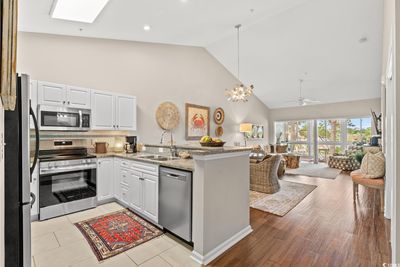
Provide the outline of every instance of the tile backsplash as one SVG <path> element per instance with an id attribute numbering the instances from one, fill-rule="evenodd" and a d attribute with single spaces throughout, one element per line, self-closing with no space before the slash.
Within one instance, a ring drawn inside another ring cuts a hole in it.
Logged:
<path id="1" fill-rule="evenodd" d="M 40 144 L 39 146 L 40 150 L 43 150 L 72 147 L 85 147 L 91 150 L 94 150 L 94 146 L 96 142 L 105 142 L 109 144 L 107 151 L 122 150 L 125 143 L 125 136 L 130 135 L 130 132 L 117 132 L 107 131 L 85 132 L 58 132 L 40 131 Z M 67 141 L 71 141 L 73 145 L 65 146 L 55 146 L 54 142 L 60 140 Z M 34 133 L 32 133 L 31 143 L 31 147 L 34 147 Z"/>

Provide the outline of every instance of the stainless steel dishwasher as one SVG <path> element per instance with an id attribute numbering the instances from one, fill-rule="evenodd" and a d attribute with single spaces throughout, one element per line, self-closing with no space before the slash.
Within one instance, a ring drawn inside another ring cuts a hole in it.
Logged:
<path id="1" fill-rule="evenodd" d="M 186 241 L 191 242 L 192 240 L 192 173 L 164 167 L 160 167 L 159 194 L 159 224 L 168 230 Z"/>

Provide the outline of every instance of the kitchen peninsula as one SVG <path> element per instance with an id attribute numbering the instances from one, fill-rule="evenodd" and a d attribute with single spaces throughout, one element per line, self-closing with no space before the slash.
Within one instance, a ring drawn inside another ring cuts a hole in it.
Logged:
<path id="1" fill-rule="evenodd" d="M 160 161 L 146 157 L 146 155 L 155 154 L 150 152 L 133 154 L 118 153 L 96 154 L 98 158 L 113 157 L 139 162 L 148 163 L 193 172 L 192 207 L 192 236 L 194 247 L 191 255 L 194 260 L 202 264 L 207 264 L 250 233 L 252 229 L 250 225 L 249 208 L 249 161 L 248 156 L 251 149 L 240 147 L 206 148 L 195 146 L 177 146 L 177 150 L 189 150 L 194 159 L 176 159 Z M 162 148 L 167 154 L 169 146 L 157 145 L 147 145 L 148 150 Z"/>

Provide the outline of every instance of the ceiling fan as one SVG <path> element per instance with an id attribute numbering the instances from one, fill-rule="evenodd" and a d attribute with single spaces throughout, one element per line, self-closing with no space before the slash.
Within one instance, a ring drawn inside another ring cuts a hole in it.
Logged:
<path id="1" fill-rule="evenodd" d="M 303 97 L 302 92 L 302 86 L 304 81 L 303 79 L 299 79 L 299 97 L 296 99 L 298 100 L 288 101 L 290 103 L 298 103 L 299 106 L 305 106 L 309 104 L 317 103 L 321 102 L 317 100 L 313 100 L 308 98 Z"/>

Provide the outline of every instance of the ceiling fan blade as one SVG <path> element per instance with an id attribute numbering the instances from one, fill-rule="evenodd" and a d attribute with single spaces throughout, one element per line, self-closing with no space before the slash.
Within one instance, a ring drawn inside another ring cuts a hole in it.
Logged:
<path id="1" fill-rule="evenodd" d="M 322 101 L 317 100 L 305 99 L 302 101 L 309 103 L 319 103 Z"/>

